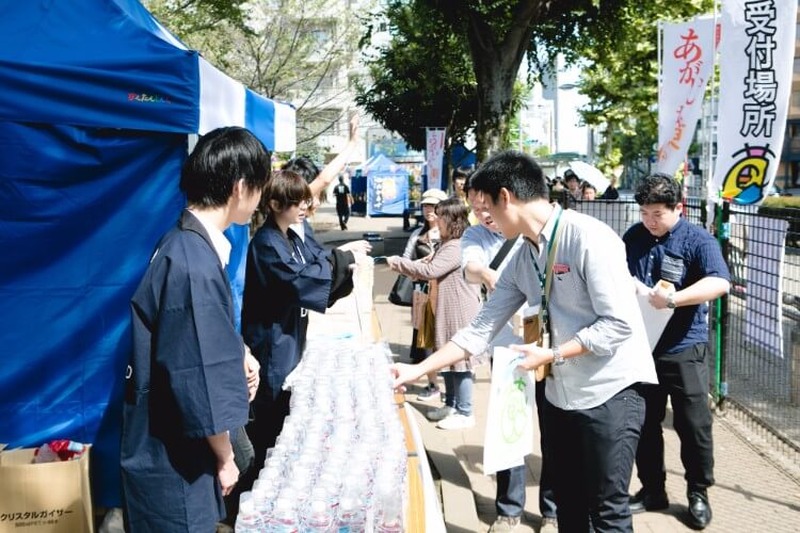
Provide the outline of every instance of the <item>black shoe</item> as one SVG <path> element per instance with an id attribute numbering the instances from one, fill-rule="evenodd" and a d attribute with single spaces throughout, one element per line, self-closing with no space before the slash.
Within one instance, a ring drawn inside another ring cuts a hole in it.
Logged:
<path id="1" fill-rule="evenodd" d="M 710 522 L 712 518 L 712 511 L 708 499 L 706 490 L 693 491 L 688 493 L 689 524 L 692 528 L 700 530 L 705 528 Z"/>
<path id="2" fill-rule="evenodd" d="M 647 511 L 654 511 L 667 509 L 670 506 L 666 492 L 662 490 L 657 492 L 648 491 L 642 488 L 634 495 L 630 497 L 629 503 L 630 513 L 635 514 Z"/>

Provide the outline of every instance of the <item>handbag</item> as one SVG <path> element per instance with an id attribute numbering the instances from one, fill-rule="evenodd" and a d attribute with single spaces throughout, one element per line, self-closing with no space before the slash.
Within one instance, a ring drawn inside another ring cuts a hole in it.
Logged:
<path id="1" fill-rule="evenodd" d="M 417 330 L 421 329 L 425 307 L 429 299 L 428 291 L 429 289 L 429 283 L 417 281 L 414 285 L 414 289 L 412 297 L 412 327 Z"/>
<path id="2" fill-rule="evenodd" d="M 430 299 L 428 299 L 425 303 L 422 314 L 420 327 L 418 328 L 417 341 L 417 347 L 424 349 L 431 349 L 435 348 L 435 318 Z"/>
<path id="3" fill-rule="evenodd" d="M 414 289 L 412 280 L 408 277 L 402 274 L 399 274 L 389 294 L 388 298 L 391 303 L 395 305 L 409 307 L 412 305 L 413 291 Z"/>
<path id="4" fill-rule="evenodd" d="M 421 321 L 418 328 L 417 341 L 417 347 L 427 349 L 435 349 L 436 336 L 435 319 L 435 308 L 438 295 L 438 282 L 435 280 L 430 280 L 428 285 L 428 298 L 424 305 L 421 315 Z"/>

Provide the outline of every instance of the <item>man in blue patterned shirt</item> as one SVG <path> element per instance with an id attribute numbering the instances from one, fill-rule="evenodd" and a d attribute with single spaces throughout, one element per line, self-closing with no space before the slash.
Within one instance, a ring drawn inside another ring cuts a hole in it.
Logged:
<path id="1" fill-rule="evenodd" d="M 646 415 L 636 459 L 637 471 L 643 488 L 630 498 L 632 513 L 668 508 L 669 504 L 665 489 L 664 443 L 661 425 L 665 417 L 667 396 L 671 399 L 674 427 L 681 441 L 681 456 L 685 471 L 691 525 L 698 529 L 705 528 L 713 517 L 706 489 L 714 484 L 713 465 L 712 416 L 708 403 L 709 388 L 708 355 L 708 302 L 727 293 L 730 286 L 730 275 L 716 240 L 703 228 L 692 224 L 681 217 L 683 208 L 681 184 L 667 174 L 654 174 L 644 179 L 637 189 L 635 198 L 640 207 L 642 221 L 631 227 L 624 236 L 630 273 L 646 285 L 653 288 L 649 301 L 656 309 L 672 308 L 674 313 L 653 352 L 660 384 L 644 387 Z"/>

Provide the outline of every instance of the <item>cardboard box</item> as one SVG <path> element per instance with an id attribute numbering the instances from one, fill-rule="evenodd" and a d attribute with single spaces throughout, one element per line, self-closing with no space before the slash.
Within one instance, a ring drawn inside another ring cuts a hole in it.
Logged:
<path id="1" fill-rule="evenodd" d="M 35 449 L 29 448 L 3 451 L 4 445 L 0 444 L 0 533 L 93 533 L 93 519 L 89 475 L 89 446 L 79 459 L 70 461 L 32 464 Z"/>

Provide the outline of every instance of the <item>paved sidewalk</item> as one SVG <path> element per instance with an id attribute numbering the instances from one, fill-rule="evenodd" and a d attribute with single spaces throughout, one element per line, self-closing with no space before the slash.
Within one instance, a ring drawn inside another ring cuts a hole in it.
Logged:
<path id="1" fill-rule="evenodd" d="M 800 466 L 775 463 L 754 444 L 746 429 L 734 419 L 716 416 L 714 430 L 716 467 L 716 485 L 708 491 L 715 517 L 706 532 L 800 532 Z M 478 369 L 474 393 L 476 426 L 468 431 L 440 431 L 422 417 L 418 417 L 426 447 L 435 464 L 444 457 L 457 458 L 463 472 L 455 471 L 448 467 L 443 474 L 443 485 L 450 484 L 459 487 L 463 505 L 474 505 L 478 520 L 468 518 L 469 511 L 448 513 L 448 508 L 459 509 L 458 502 L 445 505 L 445 518 L 450 532 L 486 531 L 495 517 L 494 501 L 495 487 L 494 478 L 482 475 L 482 447 L 488 397 L 489 367 Z M 671 504 L 667 511 L 634 515 L 635 531 L 656 532 L 676 532 L 691 531 L 684 522 L 687 511 L 682 468 L 679 457 L 679 443 L 675 432 L 665 423 L 665 438 L 668 477 L 667 490 Z M 402 232 L 402 218 L 351 218 L 348 232 L 339 232 L 333 207 L 323 205 L 314 221 L 319 240 L 325 242 L 341 242 L 358 238 L 366 231 L 377 232 L 382 236 L 386 255 L 399 253 L 409 233 Z M 386 339 L 399 360 L 406 360 L 411 334 L 409 309 L 388 304 L 387 295 L 396 276 L 384 266 L 376 266 L 373 301 Z M 526 461 L 528 469 L 527 500 L 523 522 L 517 532 L 539 531 L 538 478 L 540 455 L 537 442 Z M 435 406 L 416 401 L 416 394 L 424 383 L 408 388 L 407 401 L 422 413 Z M 640 488 L 634 475 L 631 492 Z"/>

